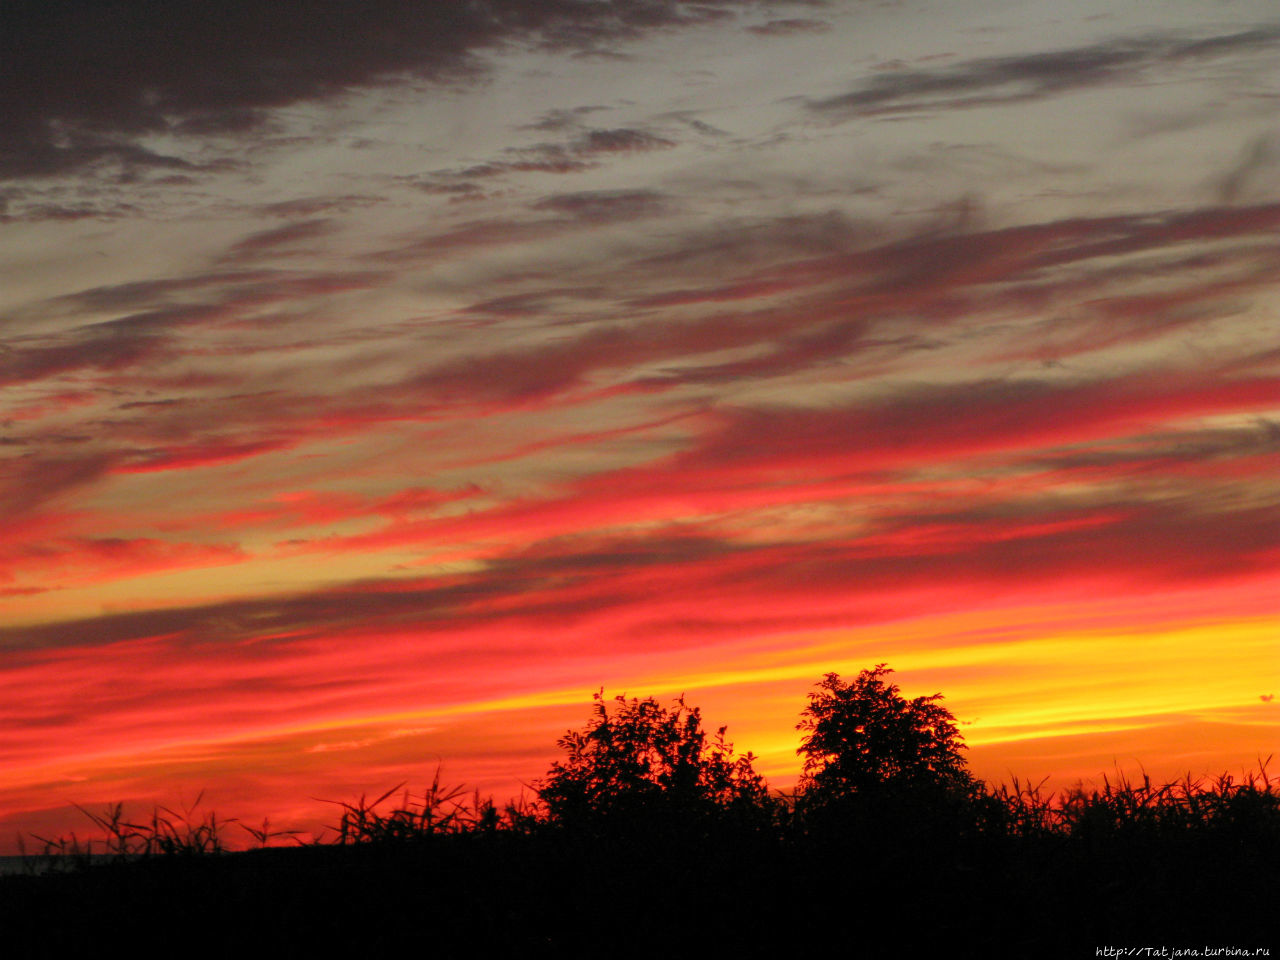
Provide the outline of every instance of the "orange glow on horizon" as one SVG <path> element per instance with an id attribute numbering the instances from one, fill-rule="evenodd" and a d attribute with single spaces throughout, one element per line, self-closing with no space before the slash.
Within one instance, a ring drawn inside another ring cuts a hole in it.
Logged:
<path id="1" fill-rule="evenodd" d="M 605 692 L 673 698 L 683 693 L 712 726 L 726 722 L 737 749 L 757 755 L 757 767 L 775 787 L 790 787 L 798 774 L 796 721 L 808 690 L 825 672 L 852 673 L 887 659 L 907 696 L 939 692 L 960 721 L 975 772 L 994 781 L 1052 775 L 1051 788 L 1106 774 L 1111 765 L 1098 763 L 1112 743 L 1126 744 L 1114 765 L 1176 775 L 1221 772 L 1193 761 L 1216 755 L 1187 743 L 1180 752 L 1171 748 L 1172 731 L 1184 728 L 1235 730 L 1217 745 L 1218 765 L 1250 766 L 1280 731 L 1280 706 L 1260 699 L 1275 656 L 1275 621 L 1267 617 L 1126 630 L 1086 625 L 1108 611 L 1049 607 L 927 617 L 857 630 L 761 639 L 734 654 L 734 667 L 708 670 L 687 650 L 667 654 L 668 670 L 652 669 L 649 658 L 610 670 Z M 49 761 L 35 742 L 30 753 L 13 744 L 0 773 L 0 800 L 29 816 L 46 809 L 54 790 L 64 803 L 101 804 L 137 789 L 179 789 L 197 769 L 214 779 L 294 769 L 287 779 L 307 791 L 305 771 L 324 758 L 327 784 L 350 783 L 349 791 L 378 789 L 378 778 L 403 779 L 433 756 L 459 781 L 512 795 L 542 774 L 556 756 L 555 736 L 585 721 L 591 680 L 584 669 L 580 681 L 530 690 L 531 674 L 506 692 L 415 707 L 379 709 L 388 689 L 371 685 L 366 706 L 356 701 L 335 713 L 301 698 L 276 721 L 239 710 L 233 697 L 207 703 L 204 719 L 185 728 L 144 714 L 76 731 L 77 748 Z M 249 816 L 278 816 L 281 802 L 310 828 L 323 819 L 323 807 L 286 797 L 281 786 L 264 793 L 245 784 L 235 797 Z M 1031 743 L 1041 755 L 1076 756 L 1064 769 L 1001 769 Z M 77 689 L 67 656 L 49 667 L 72 696 Z M 147 742 L 125 732 L 137 724 L 170 730 L 169 738 Z M 142 650 L 134 643 L 113 652 L 122 665 L 135 663 Z M 21 688 L 48 689 L 36 674 L 16 678 Z M 1051 629 L 1065 614 L 1085 624 L 1063 632 Z M 396 645 L 383 637 L 379 657 L 397 661 Z M 103 671 L 101 653 L 86 679 Z"/>

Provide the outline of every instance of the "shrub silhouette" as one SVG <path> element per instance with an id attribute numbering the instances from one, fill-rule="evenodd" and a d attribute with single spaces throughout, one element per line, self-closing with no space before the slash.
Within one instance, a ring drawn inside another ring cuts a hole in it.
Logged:
<path id="1" fill-rule="evenodd" d="M 595 957 L 602 943 L 616 944 L 618 956 L 765 956 L 801 950 L 817 955 L 988 957 L 1012 951 L 1049 957 L 1093 955 L 1100 943 L 1213 942 L 1226 931 L 1242 947 L 1274 943 L 1274 905 L 1280 898 L 1280 778 L 1261 772 L 1160 785 L 1121 778 L 1052 795 L 1034 783 L 989 789 L 966 772 L 953 716 L 932 697 L 904 699 L 882 663 L 847 683 L 828 673 L 803 713 L 805 773 L 794 807 L 770 800 L 750 754 L 736 756 L 722 729 L 708 734 L 695 707 L 596 694 L 588 724 L 558 741 L 567 754 L 539 785 L 539 803 L 515 802 L 503 808 L 434 779 L 423 793 L 340 802 L 341 820 L 327 840 L 272 847 L 287 831 L 244 827 L 262 849 L 228 855 L 218 836 L 228 820 L 161 808 L 138 824 L 127 820 L 119 803 L 89 816 L 103 839 L 45 840 L 47 873 L 0 878 L 0 922 L 9 956 L 71 956 L 127 919 L 133 952 L 158 953 L 199 933 L 203 953 L 295 956 L 433 948 L 443 956 Z M 221 915 L 258 918 L 252 925 L 209 923 L 211 903 Z"/>
<path id="2" fill-rule="evenodd" d="M 750 819 L 768 816 L 769 801 L 764 779 L 754 771 L 752 753 L 736 756 L 722 726 L 711 737 L 703 730 L 699 707 L 689 708 L 681 696 L 672 709 L 664 709 L 654 698 L 615 697 L 612 713 L 601 691 L 593 695 L 592 717 L 583 730 L 569 731 L 556 743 L 568 753 L 564 761 L 556 761 L 536 789 L 552 821 L 568 826 L 627 820 L 633 823 L 731 817 Z"/>
<path id="3" fill-rule="evenodd" d="M 836 673 L 828 673 L 810 698 L 797 729 L 806 734 L 797 752 L 805 759 L 798 793 L 808 809 L 891 797 L 897 803 L 909 797 L 936 802 L 945 798 L 971 799 L 982 787 L 969 773 L 960 752 L 964 747 L 952 713 L 938 703 L 942 694 L 908 700 L 900 695 L 899 687 L 884 678 L 893 671 L 882 663 L 844 683 Z"/>

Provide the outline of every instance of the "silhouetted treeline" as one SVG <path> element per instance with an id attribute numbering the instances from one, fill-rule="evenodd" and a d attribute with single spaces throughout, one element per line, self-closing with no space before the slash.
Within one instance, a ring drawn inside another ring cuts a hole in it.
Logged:
<path id="1" fill-rule="evenodd" d="M 968 773 L 954 719 L 935 696 L 905 700 L 882 664 L 845 683 L 831 673 L 818 686 L 801 716 L 803 776 L 792 794 L 774 793 L 720 730 L 705 732 L 698 708 L 597 694 L 587 725 L 558 741 L 564 755 L 536 786 L 536 800 L 501 805 L 434 782 L 419 794 L 396 790 L 337 804 L 332 829 L 319 843 L 298 844 L 266 823 L 251 828 L 159 807 L 143 824 L 129 821 L 120 807 L 90 813 L 100 834 L 92 846 L 78 838 L 36 840 L 58 865 L 96 865 L 0 880 L 0 947 L 6 955 L 42 957 L 84 953 L 84 944 L 117 945 L 135 955 L 258 956 L 375 956 L 392 949 L 435 957 L 542 956 L 751 957 L 789 952 L 846 957 L 979 956 L 1093 957 L 1104 947 L 1280 948 L 1280 782 L 1265 772 L 1163 785 L 1127 780 L 1050 795 L 1019 783 L 991 788 Z M 249 834 L 262 849 L 221 856 L 230 829 Z"/>

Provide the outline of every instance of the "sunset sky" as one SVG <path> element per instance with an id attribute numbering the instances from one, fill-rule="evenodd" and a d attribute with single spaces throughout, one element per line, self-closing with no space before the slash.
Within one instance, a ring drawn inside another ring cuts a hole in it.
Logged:
<path id="1" fill-rule="evenodd" d="M 15 1 L 0 16 L 0 853 L 21 833 L 84 828 L 71 804 L 173 805 L 198 795 L 221 814 L 309 828 L 334 817 L 316 797 L 342 799 L 441 776 L 505 799 L 547 771 L 563 730 L 586 723 L 592 691 L 688 698 L 779 787 L 795 782 L 798 715 L 819 678 L 888 662 L 907 696 L 944 692 L 979 776 L 1072 782 L 1121 769 L 1163 776 L 1241 771 L 1280 746 L 1280 102 L 1280 15 L 1273 0 L 1221 2 L 493 0 L 255 3 Z"/>

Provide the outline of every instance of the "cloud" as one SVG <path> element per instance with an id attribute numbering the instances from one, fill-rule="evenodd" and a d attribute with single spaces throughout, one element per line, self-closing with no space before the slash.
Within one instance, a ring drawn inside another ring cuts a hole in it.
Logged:
<path id="1" fill-rule="evenodd" d="M 774 469 L 861 472 L 905 468 L 934 462 L 1007 452 L 1027 452 L 1153 431 L 1169 421 L 1229 412 L 1251 412 L 1280 404 L 1280 382 L 1267 378 L 1220 380 L 1164 372 L 1091 382 L 1063 383 L 1032 379 L 986 381 L 909 389 L 856 406 L 827 409 L 746 409 L 726 415 L 724 428 L 681 461 L 681 468 L 696 474 L 700 469 Z"/>
<path id="2" fill-rule="evenodd" d="M 555 682 L 602 664 L 711 647 L 745 638 L 885 622 L 997 603 L 1064 602 L 1096 597 L 1099 590 L 1193 589 L 1268 577 L 1275 546 L 1276 507 L 1255 508 L 1224 515 L 1122 501 L 1105 506 L 1013 514 L 996 511 L 890 518 L 859 534 L 737 542 L 707 531 L 693 535 L 669 528 L 611 536 L 598 533 L 548 540 L 508 551 L 471 573 L 426 578 L 373 581 L 288 596 L 109 615 L 0 632 L 10 656 L 8 711 L 28 717 L 65 712 L 70 698 L 94 697 L 94 724 L 107 727 L 153 717 L 134 732 L 142 736 L 166 714 L 176 722 L 240 726 L 353 710 L 388 713 L 447 701 L 459 688 L 478 698 L 495 688 Z M 199 719 L 188 710 L 197 691 L 202 702 Z"/>
<path id="3" fill-rule="evenodd" d="M 992 230 L 920 235 L 868 245 L 856 225 L 821 218 L 780 220 L 688 233 L 674 242 L 672 251 L 614 264 L 595 290 L 624 289 L 634 296 L 609 312 L 632 319 L 640 309 L 644 322 L 620 323 L 530 349 L 527 358 L 543 384 L 557 370 L 574 375 L 556 378 L 560 389 L 580 383 L 589 371 L 607 366 L 620 370 L 665 359 L 676 361 L 660 377 L 671 383 L 788 375 L 811 366 L 927 347 L 976 310 L 1072 311 L 1072 322 L 1052 330 L 1032 324 L 1008 340 L 1001 358 L 1038 359 L 1048 349 L 1056 358 L 1142 339 L 1197 321 L 1219 304 L 1268 288 L 1280 268 L 1265 242 L 1280 226 L 1280 205 L 1057 221 Z M 1153 290 L 1149 281 L 1156 259 L 1119 271 L 1110 259 L 1137 252 L 1169 257 L 1168 279 Z M 490 354 L 503 384 L 528 380 L 513 373 L 521 354 Z M 487 384 L 486 361 L 478 359 L 447 379 Z M 568 208 L 599 204 L 601 196 L 576 194 L 540 203 Z M 762 352 L 750 358 L 710 358 L 717 351 L 754 348 Z M 1210 270 L 1175 269 L 1186 257 L 1207 257 Z M 892 320 L 896 331 L 887 339 L 877 325 Z M 489 228 L 495 239 L 511 236 L 495 223 Z M 634 200 L 609 200 L 630 214 Z M 1140 280 L 1150 292 L 1126 293 Z M 591 311 L 598 318 L 607 307 L 596 303 Z"/>
<path id="4" fill-rule="evenodd" d="M 546 315 L 553 305 L 566 301 L 599 299 L 605 292 L 601 287 L 552 287 L 538 289 L 532 292 L 512 294 L 479 301 L 464 308 L 467 314 L 485 314 L 516 317 L 521 316 L 537 317 Z"/>
<path id="5" fill-rule="evenodd" d="M 580 120 L 592 113 L 608 110 L 608 107 L 601 105 L 585 105 L 569 109 L 554 109 L 545 113 L 531 124 L 527 125 L 527 129 L 540 130 L 550 132 L 557 132 L 580 127 Z"/>
<path id="6" fill-rule="evenodd" d="M 158 355 L 164 345 L 160 339 L 146 334 L 133 335 L 110 329 L 97 329 L 66 337 L 56 337 L 52 343 L 47 340 L 32 342 L 32 338 L 24 338 L 0 347 L 0 384 L 10 385 L 46 379 L 73 371 L 88 369 L 111 371 L 130 368 Z"/>
<path id="7" fill-rule="evenodd" d="M 478 194 L 482 189 L 476 182 L 513 173 L 541 173 L 562 175 L 578 173 L 597 168 L 605 157 L 649 152 L 674 148 L 677 144 L 672 140 L 643 130 L 631 128 L 589 129 L 567 142 L 543 142 L 527 146 L 509 147 L 498 157 L 458 169 L 435 171 L 414 182 L 415 187 L 426 192 L 465 196 Z"/>
<path id="8" fill-rule="evenodd" d="M 591 222 L 613 222 L 633 220 L 662 213 L 668 208 L 666 198 L 660 193 L 650 190 L 617 190 L 613 191 L 590 191 L 556 194 L 544 198 L 532 204 L 534 210 L 546 210 L 567 215 L 575 219 Z"/>
<path id="9" fill-rule="evenodd" d="M 163 367 L 162 361 L 173 360 L 187 345 L 178 338 L 179 331 L 245 321 L 267 308 L 377 286 L 386 276 L 380 271 L 321 272 L 285 271 L 236 271 L 161 279 L 92 288 L 54 298 L 27 309 L 22 323 L 39 330 L 49 318 L 80 317 L 86 311 L 108 316 L 52 332 L 16 335 L 0 348 L 0 384 L 12 385 L 56 382 L 57 378 L 91 371 L 105 377 Z M 251 245 L 265 249 L 264 244 L 287 242 L 283 236 L 251 239 Z M 133 386 L 151 381 L 150 377 L 140 375 Z"/>
<path id="10" fill-rule="evenodd" d="M 120 335 L 123 330 L 157 332 L 173 327 L 247 316 L 253 309 L 277 303 L 368 288 L 388 278 L 385 273 L 368 271 L 240 270 L 190 274 L 95 287 L 59 296 L 27 311 L 34 317 L 80 316 L 85 312 L 116 315 L 79 326 L 73 336 L 87 339 Z M 283 245 L 324 230 L 325 226 L 311 224 L 258 233 L 232 246 L 225 256 L 234 258 L 244 251 Z"/>
<path id="11" fill-rule="evenodd" d="M 343 213 L 382 202 L 380 198 L 366 195 L 351 194 L 347 195 L 303 197 L 261 205 L 254 211 L 269 216 L 288 218 L 315 218 L 322 214 L 332 214 Z"/>
<path id="12" fill-rule="evenodd" d="M 744 220 L 667 234 L 655 243 L 625 246 L 573 265 L 575 283 L 564 284 L 564 268 L 526 272 L 457 314 L 469 323 L 523 323 L 521 336 L 508 339 L 495 329 L 455 336 L 449 356 L 425 350 L 403 324 L 333 332 L 331 345 L 313 328 L 302 340 L 281 323 L 255 324 L 255 318 L 319 310 L 324 298 L 396 283 L 390 271 L 316 272 L 232 269 L 87 288 L 32 307 L 24 324 L 97 312 L 102 319 L 57 333 L 13 339 L 0 360 L 0 377 L 55 393 L 129 382 L 128 402 L 56 422 L 14 422 L 5 444 L 56 464 L 66 438 L 80 438 L 120 476 L 230 464 L 399 423 L 451 423 L 470 416 L 597 403 L 608 397 L 666 394 L 691 416 L 705 403 L 679 391 L 727 391 L 804 376 L 836 384 L 910 374 L 909 360 L 972 341 L 985 363 L 1016 364 L 1017 377 L 979 380 L 936 396 L 903 380 L 865 409 L 815 411 L 788 422 L 785 411 L 720 408 L 726 451 L 773 437 L 794 445 L 811 433 L 816 456 L 832 436 L 862 436 L 862 460 L 896 470 L 932 449 L 974 453 L 1090 440 L 1114 430 L 1158 429 L 1168 419 L 1153 383 L 1044 372 L 1044 365 L 1150 339 L 1199 322 L 1275 283 L 1278 268 L 1268 243 L 1280 224 L 1280 206 L 1263 204 L 1035 223 L 993 230 L 876 237 L 862 226 L 835 215 Z M 394 252 L 404 262 L 436 261 L 445 253 L 484 250 L 625 222 L 676 206 L 680 197 L 641 190 L 554 193 L 532 203 L 537 219 L 472 221 Z M 1185 389 L 1190 416 L 1222 411 L 1260 412 L 1266 402 L 1266 366 L 1229 367 L 1226 354 L 1215 360 L 1222 400 L 1210 402 L 1208 385 L 1173 370 L 1168 379 L 1170 405 Z M 229 249 L 274 251 L 327 226 L 307 220 L 250 235 Z M 253 363 L 194 376 L 212 351 L 219 357 L 253 356 Z M 308 364 L 322 347 L 326 386 L 318 390 Z M 1043 321 L 991 325 L 988 317 L 1046 317 Z M 27 495 L 37 496 L 38 480 L 20 481 Z M 710 433 L 703 457 L 720 456 Z M 35 395 L 27 409 L 55 409 Z M 1076 421 L 1059 425 L 1064 410 L 1078 410 Z M 918 425 L 947 423 L 941 436 Z M 376 382 L 366 382 L 362 368 L 379 370 Z"/>
<path id="13" fill-rule="evenodd" d="M 56 459 L 38 456 L 29 456 L 0 460 L 0 513 L 13 522 L 19 517 L 64 495 L 93 484 L 105 476 L 114 462 L 114 457 L 100 452 L 81 457 Z"/>
<path id="14" fill-rule="evenodd" d="M 7 200 L 0 195 L 0 222 L 23 222 L 76 221 L 90 219 L 101 219 L 106 220 L 133 215 L 139 210 L 135 205 L 125 203 L 101 204 L 85 202 L 72 204 L 42 203 L 29 203 L 25 205 L 17 206 L 17 212 L 9 214 Z"/>
<path id="15" fill-rule="evenodd" d="M 442 233 L 425 236 L 398 247 L 373 254 L 373 259 L 393 262 L 426 258 L 437 261 L 442 257 L 475 251 L 543 241 L 587 227 L 596 227 L 658 215 L 667 209 L 666 198 L 660 192 L 648 190 L 618 190 L 614 191 L 586 191 L 549 195 L 529 205 L 534 211 L 555 213 L 560 216 L 530 220 L 495 218 L 464 222 Z"/>
<path id="16" fill-rule="evenodd" d="M 0 177 L 27 177 L 69 173 L 106 163 L 125 169 L 189 170 L 192 162 L 142 145 L 145 135 L 164 133 L 186 138 L 242 137 L 265 128 L 270 110 L 304 101 L 336 98 L 357 87 L 393 83 L 410 76 L 431 81 L 472 76 L 481 69 L 480 54 L 509 45 L 537 46 L 564 51 L 599 50 L 621 44 L 654 30 L 695 25 L 730 15 L 750 0 L 731 0 L 716 8 L 687 6 L 674 0 L 651 0 L 647 3 L 522 0 L 485 0 L 464 4 L 424 4 L 402 0 L 378 0 L 354 5 L 308 0 L 283 7 L 239 0 L 219 4 L 215 17 L 206 4 L 183 0 L 159 8 L 121 0 L 86 6 L 15 0 L 6 6 L 6 29 L 0 37 L 0 63 L 5 64 L 0 98 Z"/>
<path id="17" fill-rule="evenodd" d="M 135 310 L 165 302 L 170 296 L 211 287 L 231 286 L 262 281 L 270 277 L 270 272 L 242 270 L 192 274 L 94 287 L 59 296 L 53 302 L 56 306 L 94 311 Z"/>
<path id="18" fill-rule="evenodd" d="M 291 448 L 309 439 L 396 421 L 439 420 L 599 398 L 612 390 L 658 391 L 686 386 L 744 384 L 824 370 L 847 381 L 903 368 L 905 359 L 986 334 L 976 323 L 1002 311 L 1048 319 L 1005 326 L 984 351 L 987 362 L 1040 365 L 1155 337 L 1194 323 L 1274 283 L 1277 269 L 1264 243 L 1280 223 L 1280 206 L 1261 206 L 1048 222 L 981 232 L 918 235 L 870 244 L 859 226 L 831 218 L 787 218 L 672 234 L 658 246 L 573 267 L 581 283 L 564 286 L 561 266 L 546 275 L 526 271 L 503 292 L 460 309 L 466 317 L 561 321 L 539 335 L 535 326 L 509 343 L 495 332 L 456 337 L 449 357 L 400 348 L 376 387 L 334 383 L 322 393 L 271 383 L 271 403 L 264 407 L 260 391 L 244 401 L 209 397 L 128 428 L 129 457 L 137 467 L 204 462 Z M 437 263 L 445 255 L 515 246 L 649 215 L 679 201 L 650 191 L 594 191 L 551 195 L 531 204 L 541 218 L 474 220 L 383 254 L 384 261 Z M 381 272 L 313 275 L 253 271 L 228 275 L 227 290 L 201 300 L 227 299 L 233 316 L 252 316 L 255 306 L 383 283 Z M 170 297 L 168 280 L 84 292 L 73 297 L 137 311 L 120 318 L 126 328 L 149 332 L 184 315 L 136 309 Z M 287 364 L 295 343 L 254 345 L 255 356 Z M 1139 267 L 1115 266 L 1120 254 L 1144 252 Z M 364 336 L 401 342 L 399 330 L 373 330 Z M 1149 282 L 1162 257 L 1168 258 L 1159 287 Z M 186 321 L 215 320 L 225 314 L 195 312 Z M 1187 269 L 1186 260 L 1205 257 L 1208 268 Z M 1151 292 L 1127 294 L 1137 280 Z M 196 277 L 193 285 L 214 284 L 211 276 Z M 1051 319 L 1066 310 L 1070 323 Z"/>
<path id="19" fill-rule="evenodd" d="M 1254 423 L 1232 428 L 1200 428 L 1160 431 L 1132 438 L 1125 444 L 1109 444 L 1102 447 L 1027 456 L 1026 461 L 1064 478 L 1069 474 L 1108 474 L 1119 477 L 1144 475 L 1156 472 L 1170 478 L 1189 471 L 1210 475 L 1215 471 L 1225 471 L 1230 475 L 1247 474 L 1252 463 L 1260 473 L 1268 469 L 1270 460 L 1280 453 L 1280 425 L 1261 415 Z"/>
<path id="20" fill-rule="evenodd" d="M 832 24 L 823 20 L 800 18 L 791 18 L 787 19 L 772 20 L 767 23 L 749 26 L 747 30 L 757 35 L 766 37 L 785 36 L 800 34 L 829 32 L 832 28 Z"/>
<path id="21" fill-rule="evenodd" d="M 45 537 L 37 541 L 0 546 L 0 574 L 7 569 L 39 583 L 46 589 L 57 589 L 101 582 L 113 582 L 155 573 L 163 573 L 185 568 L 204 568 L 242 562 L 248 557 L 237 545 L 227 543 L 215 544 L 184 543 L 145 537 Z"/>
<path id="22" fill-rule="evenodd" d="M 1014 537 L 995 535 L 1013 515 L 1062 512 L 1061 503 L 1036 505 L 1034 497 L 1062 485 L 1096 489 L 1095 516 L 1076 533 L 1161 509 L 1164 522 L 1178 528 L 1177 514 L 1203 512 L 1225 509 L 1230 518 L 1263 491 L 1231 490 L 1274 469 L 1274 444 L 1194 426 L 1203 416 L 1250 413 L 1280 404 L 1280 388 L 1274 379 L 1219 381 L 1209 377 L 1175 379 L 1163 374 L 1092 382 L 996 381 L 916 388 L 854 405 L 826 408 L 750 408 L 710 411 L 684 421 L 685 437 L 675 450 L 646 463 L 584 475 L 541 497 L 505 501 L 459 515 L 404 518 L 370 532 L 316 541 L 303 548 L 337 554 L 408 547 L 427 550 L 468 543 L 477 556 L 553 537 L 576 537 L 637 525 L 690 524 L 699 529 L 722 530 L 727 518 L 740 517 L 744 530 L 770 530 L 777 524 L 768 511 L 809 508 L 835 512 L 811 534 L 821 541 L 839 540 L 846 525 L 857 534 L 859 556 L 898 555 L 864 529 L 868 521 L 901 532 L 919 553 L 936 547 L 938 523 L 955 530 L 944 553 L 962 555 L 966 545 L 1059 533 L 1058 516 L 1018 521 L 1026 530 Z M 994 511 L 946 520 L 953 498 L 969 504 L 988 501 Z M 1007 490 L 945 477 L 1012 476 Z M 1169 506 L 1178 490 L 1192 491 L 1176 509 Z M 1225 507 L 1209 494 L 1222 489 Z M 1231 546 L 1222 540 L 1223 559 Z M 1122 480 L 1124 493 L 1111 489 Z"/>
<path id="23" fill-rule="evenodd" d="M 136 448 L 127 450 L 115 471 L 123 473 L 143 473 L 172 470 L 186 470 L 235 462 L 293 448 L 300 442 L 301 437 L 286 436 L 273 439 L 234 440 L 213 438 L 190 444 L 172 444 L 151 448 Z"/>
<path id="24" fill-rule="evenodd" d="M 312 252 L 308 249 L 298 250 L 297 246 L 327 235 L 333 228 L 332 222 L 327 217 L 293 222 L 280 227 L 253 233 L 236 242 L 224 256 L 223 260 L 251 260 L 265 253 L 278 254 L 283 252 L 293 255 L 303 252 Z"/>
<path id="25" fill-rule="evenodd" d="M 1050 52 L 963 61 L 939 70 L 901 70 L 876 76 L 845 94 L 808 102 L 809 109 L 835 117 L 979 106 L 1037 100 L 1137 76 L 1156 69 L 1170 68 L 1225 56 L 1269 53 L 1280 38 L 1280 27 L 1268 25 L 1233 34 L 1192 40 L 1154 37 L 1114 41 Z"/>
<path id="26" fill-rule="evenodd" d="M 622 128 L 610 129 L 590 130 L 571 145 L 570 149 L 580 155 L 590 155 L 604 153 L 626 153 L 645 152 L 671 148 L 676 145 L 673 141 L 641 130 Z"/>
<path id="27" fill-rule="evenodd" d="M 1271 134 L 1258 137 L 1251 141 L 1238 161 L 1223 179 L 1219 189 L 1219 197 L 1223 203 L 1235 203 L 1254 192 L 1262 192 L 1258 187 L 1259 181 L 1265 180 L 1268 173 L 1274 173 L 1280 166 L 1280 135 Z"/>
<path id="28" fill-rule="evenodd" d="M 672 529 L 612 536 L 596 532 L 544 540 L 497 555 L 472 574 L 368 582 L 298 595 L 113 615 L 0 632 L 19 660 L 65 647 L 104 648 L 162 635 L 200 659 L 217 655 L 252 663 L 267 655 L 305 663 L 309 650 L 342 649 L 347 642 L 311 646 L 306 638 L 385 635 L 387 646 L 370 652 L 375 659 L 473 647 L 476 658 L 515 655 L 510 638 L 542 635 L 544 644 L 559 645 L 557 636 L 611 621 L 619 626 L 594 638 L 600 652 L 626 650 L 643 635 L 630 627 L 644 620 L 667 626 L 648 635 L 650 644 L 681 646 L 692 639 L 675 625 L 685 618 L 710 617 L 718 626 L 701 640 L 725 639 L 735 632 L 735 616 L 751 617 L 777 631 L 839 625 L 855 609 L 888 620 L 901 615 L 904 597 L 933 593 L 959 608 L 972 601 L 975 587 L 986 595 L 1032 593 L 1056 585 L 1070 595 L 1077 580 L 1196 584 L 1214 578 L 1265 574 L 1275 542 L 1276 507 L 1249 509 L 1226 515 L 1123 502 L 1105 506 L 1009 516 L 1001 512 L 888 518 L 860 535 L 743 543 L 706 533 L 679 533 Z M 524 656 L 538 659 L 536 646 Z"/>

